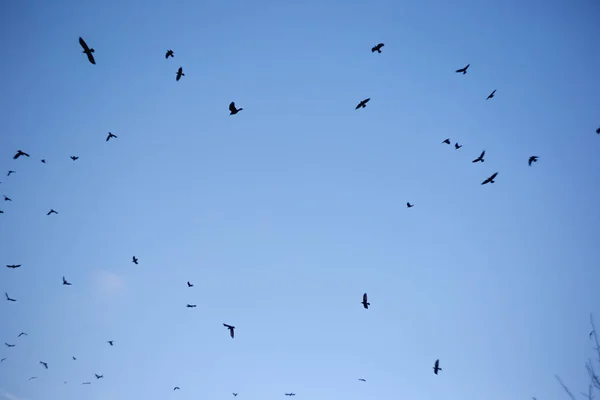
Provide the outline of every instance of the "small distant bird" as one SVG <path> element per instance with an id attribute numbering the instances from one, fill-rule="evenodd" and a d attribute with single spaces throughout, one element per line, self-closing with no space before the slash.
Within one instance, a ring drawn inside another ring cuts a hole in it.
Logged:
<path id="1" fill-rule="evenodd" d="M 495 183 L 495 181 L 494 180 L 498 173 L 497 172 L 495 173 L 481 183 L 481 185 L 484 185 L 488 183 Z"/>
<path id="2" fill-rule="evenodd" d="M 96 378 L 96 379 L 100 379 L 103 378 L 103 375 L 94 374 Z"/>
<path id="3" fill-rule="evenodd" d="M 183 75 L 184 76 L 186 75 L 183 72 L 182 66 L 181 68 L 180 66 L 176 74 L 176 81 L 179 81 Z"/>
<path id="4" fill-rule="evenodd" d="M 38 378 L 35 376 L 33 376 L 28 379 L 30 381 Z"/>
<path id="5" fill-rule="evenodd" d="M 467 64 L 466 66 L 462 68 L 455 71 L 457 73 L 461 73 L 466 74 L 467 72 L 468 67 L 469 69 L 470 64 Z"/>
<path id="6" fill-rule="evenodd" d="M 137 265 L 138 265 L 138 259 L 134 256 L 133 255 L 132 262 Z"/>
<path id="7" fill-rule="evenodd" d="M 46 362 L 40 361 L 39 363 L 44 366 L 45 369 L 48 369 L 48 364 Z"/>
<path id="8" fill-rule="evenodd" d="M 75 161 L 80 157 L 76 156 L 70 156 L 70 158 L 74 161 Z"/>
<path id="9" fill-rule="evenodd" d="M 66 280 L 64 276 L 62 278 L 63 283 L 61 284 L 70 286 L 72 284 L 70 283 Z"/>
<path id="10" fill-rule="evenodd" d="M 434 370 L 434 374 L 438 375 L 438 371 L 442 371 L 442 368 L 439 367 L 439 360 L 438 358 L 435 362 L 433 369 Z"/>
<path id="11" fill-rule="evenodd" d="M 497 90 L 492 90 L 494 91 L 490 93 L 486 99 L 487 100 L 493 98 L 496 91 Z"/>
<path id="12" fill-rule="evenodd" d="M 169 57 L 174 58 L 174 54 L 173 50 L 168 50 L 165 55 L 165 59 L 168 59 Z"/>
<path id="13" fill-rule="evenodd" d="M 242 108 L 236 108 L 235 104 L 236 103 L 232 101 L 229 106 L 230 115 L 234 115 L 238 113 L 240 111 L 244 109 Z"/>
<path id="14" fill-rule="evenodd" d="M 12 174 L 17 172 L 13 170 L 9 170 L 7 174 L 7 176 L 10 176 Z"/>
<path id="15" fill-rule="evenodd" d="M 77 358 L 73 356 L 72 358 L 73 360 L 77 360 Z"/>
<path id="16" fill-rule="evenodd" d="M 286 396 L 295 396 L 295 393 L 285 393 Z"/>
<path id="17" fill-rule="evenodd" d="M 27 153 L 22 151 L 23 150 L 18 150 L 16 154 L 13 157 L 13 159 L 17 159 L 22 156 L 30 157 L 31 156 Z"/>
<path id="18" fill-rule="evenodd" d="M 110 132 L 109 131 L 107 138 L 106 137 L 106 142 L 108 142 L 111 138 L 115 138 L 116 140 L 117 136 L 113 134 Z"/>
<path id="19" fill-rule="evenodd" d="M 90 382 L 83 382 L 82 385 L 89 385 L 92 383 Z"/>
<path id="20" fill-rule="evenodd" d="M 1 360 L 0 358 L 0 363 L 4 362 L 7 358 L 2 358 Z"/>
<path id="21" fill-rule="evenodd" d="M 21 264 L 17 264 L 19 265 L 7 265 L 7 268 L 15 269 L 21 267 Z"/>
<path id="22" fill-rule="evenodd" d="M 479 162 L 483 162 L 485 161 L 483 157 L 484 157 L 485 153 L 485 149 L 480 155 L 480 156 L 472 161 L 474 163 Z"/>
<path id="23" fill-rule="evenodd" d="M 366 108 L 366 104 L 370 101 L 370 98 L 369 98 L 362 100 L 355 108 L 355 110 L 358 110 L 360 108 Z"/>
<path id="24" fill-rule="evenodd" d="M 367 310 L 370 304 L 368 301 L 367 293 L 364 293 L 363 296 L 362 303 L 364 308 Z"/>
<path id="25" fill-rule="evenodd" d="M 445 139 L 442 143 L 444 143 L 450 145 L 451 143 L 449 138 Z"/>
<path id="26" fill-rule="evenodd" d="M 186 307 L 189 308 L 194 308 L 198 306 L 194 304 L 193 304 L 187 304 Z"/>
<path id="27" fill-rule="evenodd" d="M 381 49 L 384 45 L 384 43 L 380 43 L 378 44 L 371 49 L 372 52 L 376 52 L 377 51 L 378 53 L 382 53 Z"/>
<path id="28" fill-rule="evenodd" d="M 4 201 L 12 201 L 12 199 L 8 198 L 10 197 L 4 196 Z"/>
<path id="29" fill-rule="evenodd" d="M 357 380 L 364 382 L 366 382 L 366 380 L 362 378 L 360 378 Z"/>
<path id="30" fill-rule="evenodd" d="M 53 209 L 51 209 L 47 214 L 48 216 L 52 214 L 59 214 Z"/>
<path id="31" fill-rule="evenodd" d="M 529 166 L 531 166 L 533 162 L 537 162 L 539 157 L 537 156 L 530 156 L 528 162 Z"/>
<path id="32" fill-rule="evenodd" d="M 17 336 L 19 337 L 24 336 L 28 336 L 28 334 L 24 332 L 22 332 Z"/>
<path id="33" fill-rule="evenodd" d="M 463 146 L 458 144 L 458 143 L 455 143 L 455 149 L 459 149 Z"/>
<path id="34" fill-rule="evenodd" d="M 232 393 L 235 398 L 238 394 L 239 393 Z"/>
<path id="35" fill-rule="evenodd" d="M 5 345 L 10 348 L 17 346 L 13 344 L 7 344 L 9 343 L 5 342 Z"/>
<path id="36" fill-rule="evenodd" d="M 0 214 L 4 214 L 4 211 L 2 210 L 0 210 Z"/>
<path id="37" fill-rule="evenodd" d="M 8 302 L 9 301 L 16 302 L 18 300 L 9 297 L 9 296 L 5 291 L 5 295 Z"/>
<path id="38" fill-rule="evenodd" d="M 178 390 L 180 390 L 180 387 L 176 386 L 177 387 L 174 387 L 173 391 Z"/>
<path id="39" fill-rule="evenodd" d="M 187 286 L 189 287 L 193 287 L 194 285 L 188 281 L 187 282 Z"/>
<path id="40" fill-rule="evenodd" d="M 224 325 L 229 331 L 230 335 L 233 340 L 234 337 L 234 331 L 235 327 L 227 324 L 223 323 L 223 327 Z"/>
<path id="41" fill-rule="evenodd" d="M 600 134 L 600 127 L 596 129 L 596 133 L 599 134 Z"/>
<path id="42" fill-rule="evenodd" d="M 42 163 L 46 163 L 46 160 L 44 159 L 41 160 Z"/>
<path id="43" fill-rule="evenodd" d="M 106 342 L 111 346 L 115 345 L 114 344 L 114 341 L 113 340 L 110 340 Z"/>
<path id="44" fill-rule="evenodd" d="M 406 203 L 407 207 L 407 208 L 411 208 L 414 207 L 414 204 L 410 204 L 409 202 Z"/>
<path id="45" fill-rule="evenodd" d="M 86 54 L 89 61 L 91 63 L 95 65 L 96 64 L 95 59 L 92 53 L 96 52 L 93 48 L 90 49 L 84 40 L 80 37 L 79 38 L 79 42 L 83 49 L 83 53 L 85 53 Z"/>

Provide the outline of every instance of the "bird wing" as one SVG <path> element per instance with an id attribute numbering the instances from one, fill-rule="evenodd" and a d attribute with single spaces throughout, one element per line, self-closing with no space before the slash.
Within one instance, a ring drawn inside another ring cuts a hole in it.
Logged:
<path id="1" fill-rule="evenodd" d="M 368 98 L 362 101 L 364 102 L 361 102 L 365 104 L 368 103 L 370 100 L 370 98 Z"/>
<path id="2" fill-rule="evenodd" d="M 234 329 L 232 328 L 228 329 L 230 330 L 230 334 L 231 338 L 234 338 Z"/>
<path id="3" fill-rule="evenodd" d="M 534 159 L 530 157 L 528 161 L 529 166 L 531 166 L 533 160 Z"/>
<path id="4" fill-rule="evenodd" d="M 86 54 L 90 63 L 95 64 L 96 64 L 95 59 L 92 53 L 90 52 L 86 52 Z"/>
<path id="5" fill-rule="evenodd" d="M 229 106 L 229 110 L 232 112 L 235 112 L 236 110 L 235 103 L 232 101 Z"/>
<path id="6" fill-rule="evenodd" d="M 482 152 L 479 158 L 482 159 L 483 158 L 485 154 L 485 150 L 483 151 Z"/>
<path id="7" fill-rule="evenodd" d="M 79 37 L 79 42 L 82 47 L 85 50 L 83 51 L 89 52 L 89 48 L 85 41 L 84 41 L 82 37 Z"/>
<path id="8" fill-rule="evenodd" d="M 363 302 L 366 303 L 367 303 L 368 297 L 367 298 L 367 293 L 364 293 L 363 296 Z"/>
<path id="9" fill-rule="evenodd" d="M 18 152 L 13 156 L 13 159 L 17 159 L 19 158 L 21 154 Z"/>
<path id="10" fill-rule="evenodd" d="M 497 172 L 493 174 L 489 179 L 492 180 L 496 177 L 498 173 Z"/>

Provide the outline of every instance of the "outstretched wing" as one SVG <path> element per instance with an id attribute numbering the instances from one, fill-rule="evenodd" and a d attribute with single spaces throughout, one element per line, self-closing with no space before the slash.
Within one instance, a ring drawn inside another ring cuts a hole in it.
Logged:
<path id="1" fill-rule="evenodd" d="M 90 52 L 86 52 L 87 57 L 90 62 L 91 63 L 95 65 L 96 64 L 95 59 L 92 53 Z"/>
<path id="2" fill-rule="evenodd" d="M 367 293 L 364 293 L 363 296 L 363 303 L 367 303 L 368 297 L 367 298 Z"/>
<path id="3" fill-rule="evenodd" d="M 232 101 L 229 106 L 229 110 L 232 112 L 235 112 L 236 111 L 235 102 Z"/>
<path id="4" fill-rule="evenodd" d="M 85 52 L 89 52 L 90 49 L 89 48 L 85 41 L 84 41 L 82 37 L 79 37 L 79 42 L 82 47 L 83 48 Z"/>

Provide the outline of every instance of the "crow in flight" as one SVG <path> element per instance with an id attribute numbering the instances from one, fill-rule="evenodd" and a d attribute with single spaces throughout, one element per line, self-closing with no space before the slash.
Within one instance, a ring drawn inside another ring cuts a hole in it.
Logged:
<path id="1" fill-rule="evenodd" d="M 15 269 L 21 267 L 21 264 L 17 264 L 19 265 L 7 265 L 7 268 L 10 268 Z"/>
<path id="2" fill-rule="evenodd" d="M 193 304 L 187 304 L 186 307 L 189 308 L 194 308 L 198 306 L 194 304 Z"/>
<path id="3" fill-rule="evenodd" d="M 113 340 L 110 340 L 106 342 L 111 346 L 115 345 L 114 344 L 114 341 Z"/>
<path id="4" fill-rule="evenodd" d="M 229 331 L 230 335 L 233 340 L 234 337 L 234 331 L 235 327 L 227 324 L 223 323 L 223 327 L 224 325 Z"/>
<path id="5" fill-rule="evenodd" d="M 362 378 L 360 378 L 357 380 L 364 382 L 366 382 L 366 380 Z"/>
<path id="6" fill-rule="evenodd" d="M 45 367 L 45 369 L 48 369 L 48 364 L 46 362 L 40 361 L 39 363 Z"/>
<path id="7" fill-rule="evenodd" d="M 28 379 L 30 381 L 38 378 L 35 376 L 33 376 Z"/>
<path id="8" fill-rule="evenodd" d="M 12 203 L 12 199 L 8 198 L 10 197 L 4 196 L 4 201 L 11 201 Z"/>
<path id="9" fill-rule="evenodd" d="M 16 302 L 18 300 L 9 297 L 9 296 L 5 291 L 5 295 L 8 302 L 9 301 Z"/>
<path id="10" fill-rule="evenodd" d="M 80 37 L 79 38 L 79 42 L 83 49 L 83 54 L 84 52 L 87 56 L 90 63 L 95 64 L 96 64 L 95 59 L 92 53 L 93 53 L 96 51 L 92 48 L 90 49 L 84 40 Z"/>
<path id="11" fill-rule="evenodd" d="M 366 108 L 366 104 L 370 101 L 370 98 L 369 98 L 362 100 L 355 108 L 355 110 L 357 110 L 362 107 L 362 108 Z"/>
<path id="12" fill-rule="evenodd" d="M 109 131 L 107 138 L 106 137 L 106 142 L 108 142 L 111 138 L 115 138 L 116 140 L 117 136 L 113 134 L 110 132 Z"/>
<path id="13" fill-rule="evenodd" d="M 17 336 L 19 337 L 24 336 L 28 336 L 28 334 L 24 332 L 22 332 Z"/>
<path id="14" fill-rule="evenodd" d="M 168 59 L 170 57 L 174 58 L 174 54 L 173 50 L 168 50 L 165 55 L 165 58 Z"/>
<path id="15" fill-rule="evenodd" d="M 90 382 L 83 382 L 82 385 L 89 385 L 92 383 Z"/>
<path id="16" fill-rule="evenodd" d="M 187 282 L 187 286 L 189 287 L 193 287 L 194 285 L 188 281 Z"/>
<path id="17" fill-rule="evenodd" d="M 532 162 L 537 162 L 538 158 L 538 156 L 530 156 L 528 162 L 529 166 L 533 165 L 532 164 Z"/>
<path id="18" fill-rule="evenodd" d="M 61 284 L 70 286 L 72 284 L 70 283 L 66 280 L 64 276 L 62 278 L 63 283 Z"/>
<path id="19" fill-rule="evenodd" d="M 470 64 L 468 64 L 463 68 L 459 69 L 455 71 L 457 73 L 461 73 L 466 74 L 467 72 L 468 67 L 469 69 Z"/>
<path id="20" fill-rule="evenodd" d="M 364 308 L 367 309 L 370 304 L 368 301 L 367 293 L 365 293 L 364 292 L 363 297 L 362 303 Z"/>
<path id="21" fill-rule="evenodd" d="M 75 161 L 80 157 L 76 156 L 70 156 L 70 158 L 74 161 Z"/>
<path id="22" fill-rule="evenodd" d="M 434 374 L 438 375 L 438 371 L 440 371 L 443 369 L 439 367 L 439 360 L 438 358 L 435 362 L 433 369 L 434 370 Z"/>
<path id="23" fill-rule="evenodd" d="M 27 153 L 22 151 L 23 150 L 18 150 L 16 154 L 13 157 L 13 159 L 17 159 L 22 156 L 30 157 L 31 156 Z"/>
<path id="24" fill-rule="evenodd" d="M 177 387 L 174 387 L 173 391 L 178 390 L 180 390 L 180 387 L 176 386 Z"/>
<path id="25" fill-rule="evenodd" d="M 285 393 L 286 396 L 295 396 L 295 393 Z"/>
<path id="26" fill-rule="evenodd" d="M 12 174 L 17 172 L 13 170 L 9 170 L 7 174 L 7 176 L 10 176 Z"/>
<path id="27" fill-rule="evenodd" d="M 59 214 L 53 209 L 51 209 L 47 214 L 48 216 L 52 214 Z"/>
<path id="28" fill-rule="evenodd" d="M 236 103 L 232 101 L 229 106 L 230 115 L 234 115 L 238 113 L 240 111 L 244 109 L 242 108 L 236 108 L 235 104 Z"/>
<path id="29" fill-rule="evenodd" d="M 454 146 L 457 151 L 459 149 L 463 146 L 458 144 L 458 143 L 455 143 L 455 146 Z"/>
<path id="30" fill-rule="evenodd" d="M 384 45 L 384 43 L 380 43 L 378 44 L 371 49 L 372 53 L 373 52 L 377 51 L 378 53 L 382 53 L 381 49 Z"/>
<path id="31" fill-rule="evenodd" d="M 134 256 L 133 255 L 132 262 L 137 265 L 138 265 L 138 259 Z"/>
<path id="32" fill-rule="evenodd" d="M 449 138 L 445 139 L 442 143 L 444 143 L 450 145 L 451 143 Z"/>
<path id="33" fill-rule="evenodd" d="M 46 160 L 44 159 L 41 160 L 42 163 L 46 163 Z"/>
<path id="34" fill-rule="evenodd" d="M 96 379 L 100 379 L 103 378 L 103 375 L 94 374 L 96 378 Z"/>
<path id="35" fill-rule="evenodd" d="M 483 151 L 482 152 L 479 157 L 472 161 L 473 163 L 480 162 L 484 162 L 485 160 L 483 158 L 485 154 L 485 150 Z"/>
<path id="36" fill-rule="evenodd" d="M 16 345 L 12 344 L 7 344 L 9 343 L 5 342 L 5 345 L 10 348 L 13 347 L 17 346 Z"/>
<path id="37" fill-rule="evenodd" d="M 498 173 L 499 172 L 495 172 L 495 173 L 481 183 L 481 185 L 484 185 L 488 183 L 495 183 L 495 181 L 494 180 Z"/>
<path id="38" fill-rule="evenodd" d="M 407 208 L 411 208 L 414 207 L 414 204 L 410 204 L 409 202 L 406 203 L 407 207 Z"/>
<path id="39" fill-rule="evenodd" d="M 182 66 L 181 68 L 180 66 L 176 74 L 176 81 L 179 81 L 183 75 L 184 76 L 186 75 L 183 72 Z"/>
<path id="40" fill-rule="evenodd" d="M 487 100 L 493 98 L 496 91 L 497 90 L 492 90 L 494 91 L 490 93 L 486 99 Z"/>
<path id="41" fill-rule="evenodd" d="M 235 398 L 238 394 L 239 393 L 232 393 Z"/>

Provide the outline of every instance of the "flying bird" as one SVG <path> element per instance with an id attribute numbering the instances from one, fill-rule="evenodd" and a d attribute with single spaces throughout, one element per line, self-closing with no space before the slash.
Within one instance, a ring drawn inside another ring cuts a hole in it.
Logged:
<path id="1" fill-rule="evenodd" d="M 180 390 L 180 387 L 176 386 L 177 387 L 174 387 L 173 391 L 178 390 Z"/>
<path id="2" fill-rule="evenodd" d="M 28 334 L 24 332 L 22 332 L 17 336 L 19 337 L 24 336 L 28 336 Z"/>
<path id="3" fill-rule="evenodd" d="M 193 287 L 194 285 L 188 281 L 187 282 L 187 286 L 189 287 Z"/>
<path id="4" fill-rule="evenodd" d="M 230 335 L 233 340 L 234 337 L 234 331 L 235 327 L 227 324 L 223 323 L 223 327 L 224 325 L 229 331 Z"/>
<path id="5" fill-rule="evenodd" d="M 366 382 L 366 380 L 362 378 L 360 378 L 357 380 L 364 382 Z"/>
<path id="6" fill-rule="evenodd" d="M 17 346 L 13 344 L 7 344 L 9 343 L 5 342 L 5 345 L 10 348 Z"/>
<path id="7" fill-rule="evenodd" d="M 77 358 L 73 356 L 72 357 L 73 360 L 77 360 Z"/>
<path id="8" fill-rule="evenodd" d="M 232 393 L 235 398 L 238 394 L 239 393 Z"/>
<path id="9" fill-rule="evenodd" d="M 367 293 L 364 293 L 363 296 L 362 303 L 364 308 L 367 310 L 370 304 L 368 301 Z"/>
<path id="10" fill-rule="evenodd" d="M 600 127 L 596 129 L 596 133 L 599 134 L 600 134 Z"/>
<path id="11" fill-rule="evenodd" d="M 377 51 L 378 53 L 382 53 L 381 49 L 384 45 L 384 43 L 380 43 L 378 44 L 371 49 L 372 52 L 376 52 Z"/>
<path id="12" fill-rule="evenodd" d="M 61 284 L 70 286 L 72 284 L 70 283 L 66 280 L 64 276 L 62 278 L 63 283 Z"/>
<path id="13" fill-rule="evenodd" d="M 484 185 L 488 183 L 495 183 L 495 181 L 494 180 L 498 173 L 499 172 L 495 172 L 495 173 L 481 183 L 481 185 Z"/>
<path id="14" fill-rule="evenodd" d="M 455 146 L 454 146 L 456 150 L 461 148 L 463 146 L 458 144 L 458 143 L 455 143 Z"/>
<path id="15" fill-rule="evenodd" d="M 186 307 L 189 308 L 194 308 L 198 306 L 194 304 L 193 304 L 187 304 Z"/>
<path id="16" fill-rule="evenodd" d="M 48 216 L 52 214 L 59 214 L 53 209 L 51 209 L 47 214 Z"/>
<path id="17" fill-rule="evenodd" d="M 7 358 L 2 358 L 1 360 L 0 358 L 0 363 L 4 362 Z"/>
<path id="18" fill-rule="evenodd" d="M 357 110 L 362 107 L 362 108 L 366 108 L 366 104 L 370 101 L 370 98 L 369 98 L 362 100 L 355 108 L 355 110 Z"/>
<path id="19" fill-rule="evenodd" d="M 110 132 L 109 131 L 107 138 L 106 137 L 106 142 L 108 142 L 111 138 L 115 138 L 116 140 L 117 136 L 113 134 Z"/>
<path id="20" fill-rule="evenodd" d="M 79 42 L 83 49 L 83 53 L 85 53 L 90 63 L 95 65 L 96 64 L 95 59 L 92 53 L 96 52 L 95 51 L 92 47 L 91 50 L 86 43 L 83 39 L 84 38 L 79 37 Z"/>
<path id="21" fill-rule="evenodd" d="M 7 265 L 7 268 L 15 269 L 21 267 L 21 264 L 17 264 L 19 265 Z"/>
<path id="22" fill-rule="evenodd" d="M 485 161 L 483 157 L 484 157 L 485 153 L 485 149 L 480 155 L 480 156 L 472 161 L 474 163 L 479 162 L 483 162 Z"/>
<path id="23" fill-rule="evenodd" d="M 103 378 L 103 375 L 94 374 L 96 378 L 96 379 L 100 379 Z"/>
<path id="24" fill-rule="evenodd" d="M 137 265 L 138 265 L 138 259 L 134 256 L 133 255 L 132 262 Z"/>
<path id="25" fill-rule="evenodd" d="M 7 174 L 7 176 L 10 176 L 12 174 L 17 172 L 13 170 L 9 170 Z"/>
<path id="26" fill-rule="evenodd" d="M 236 108 L 235 104 L 236 103 L 232 101 L 229 106 L 230 115 L 234 115 L 238 113 L 240 111 L 244 109 L 242 108 Z"/>
<path id="27" fill-rule="evenodd" d="M 461 73 L 466 74 L 467 72 L 468 67 L 469 69 L 470 64 L 467 64 L 466 66 L 462 68 L 455 71 L 457 73 Z"/>
<path id="28" fill-rule="evenodd" d="M 434 370 L 434 374 L 438 375 L 438 371 L 442 371 L 442 368 L 439 367 L 439 360 L 438 358 L 435 362 L 433 369 Z"/>
<path id="29" fill-rule="evenodd" d="M 41 160 L 42 163 L 46 163 L 46 160 L 44 159 Z"/>
<path id="30" fill-rule="evenodd" d="M 114 344 L 114 341 L 113 340 L 110 340 L 106 342 L 111 346 L 115 345 Z"/>
<path id="31" fill-rule="evenodd" d="M 27 153 L 22 151 L 23 150 L 18 150 L 16 154 L 13 157 L 13 159 L 17 159 L 22 156 L 30 157 L 31 156 Z"/>
<path id="32" fill-rule="evenodd" d="M 449 138 L 445 139 L 442 143 L 444 143 L 450 145 L 451 143 Z"/>
<path id="33" fill-rule="evenodd" d="M 75 161 L 80 157 L 76 156 L 70 156 L 70 158 L 74 161 Z"/>
<path id="34" fill-rule="evenodd" d="M 538 158 L 538 156 L 530 156 L 528 162 L 529 166 L 531 166 L 533 162 L 537 162 Z"/>
<path id="35" fill-rule="evenodd" d="M 83 382 L 82 385 L 89 385 L 92 383 L 90 382 Z"/>
<path id="36" fill-rule="evenodd" d="M 48 369 L 48 364 L 46 362 L 40 361 L 39 363 L 44 366 L 45 369 Z"/>
<path id="37" fill-rule="evenodd" d="M 38 378 L 35 376 L 33 376 L 28 379 L 30 381 Z"/>
<path id="38" fill-rule="evenodd" d="M 2 210 L 0 210 L 0 214 L 4 214 L 4 211 Z"/>
<path id="39" fill-rule="evenodd" d="M 167 51 L 165 55 L 165 59 L 168 59 L 169 57 L 174 58 L 174 54 L 173 49 L 172 51 L 171 49 Z"/>
<path id="40" fill-rule="evenodd" d="M 182 66 L 181 68 L 180 66 L 176 74 L 176 81 L 179 81 L 183 75 L 184 76 L 186 75 L 183 72 Z"/>
<path id="41" fill-rule="evenodd" d="M 9 301 L 16 302 L 18 300 L 9 297 L 9 296 L 5 291 L 5 295 L 8 302 Z"/>
<path id="42" fill-rule="evenodd" d="M 414 207 L 414 204 L 410 204 L 409 202 L 406 203 L 407 207 L 407 208 L 411 208 Z"/>
<path id="43" fill-rule="evenodd" d="M 486 99 L 487 100 L 493 98 L 496 91 L 497 90 L 492 90 L 494 91 L 490 93 Z"/>
<path id="44" fill-rule="evenodd" d="M 295 393 L 285 393 L 286 396 L 295 396 Z"/>

